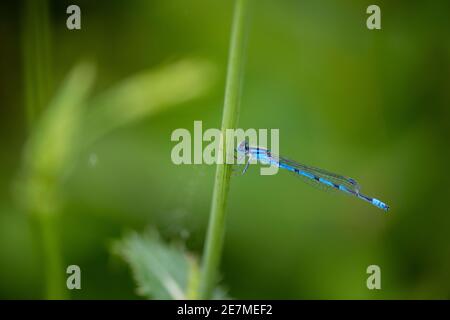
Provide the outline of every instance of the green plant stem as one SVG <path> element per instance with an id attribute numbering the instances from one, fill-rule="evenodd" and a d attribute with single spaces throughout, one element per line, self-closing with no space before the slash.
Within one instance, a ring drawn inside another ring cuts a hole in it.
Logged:
<path id="1" fill-rule="evenodd" d="M 39 113 L 47 104 L 51 95 L 52 83 L 50 36 L 50 30 L 48 0 L 27 0 L 24 5 L 22 19 L 22 27 L 23 67 L 25 86 L 25 108 L 28 128 L 30 131 Z"/>
<path id="2" fill-rule="evenodd" d="M 64 286 L 63 267 L 58 240 L 57 228 L 58 216 L 57 214 L 50 214 L 42 213 L 37 216 L 42 239 L 43 251 L 43 255 L 45 263 L 44 269 L 45 267 L 46 299 L 63 299 L 67 298 L 67 293 Z"/>
<path id="3" fill-rule="evenodd" d="M 28 132 L 31 133 L 36 122 L 38 115 L 46 106 L 49 102 L 52 88 L 52 82 L 50 25 L 48 0 L 27 0 L 24 5 L 22 19 L 22 51 L 23 63 L 25 110 Z M 45 273 L 45 295 L 47 299 L 63 299 L 67 297 L 63 275 L 64 270 L 58 243 L 57 228 L 57 220 L 56 213 L 38 212 L 32 212 L 36 217 L 40 235 L 40 239 L 42 240 L 43 262 Z"/>
<path id="4" fill-rule="evenodd" d="M 209 222 L 203 256 L 201 278 L 199 292 L 199 299 L 205 299 L 210 298 L 216 282 L 217 275 L 223 244 L 225 229 L 226 205 L 232 168 L 232 164 L 217 164 L 212 202 Z M 248 0 L 236 0 L 232 26 L 227 72 L 222 123 L 222 136 L 221 153 L 225 160 L 234 141 L 226 139 L 226 130 L 235 128 L 239 109 L 239 104 L 241 81 L 241 77 L 244 61 L 245 32 L 248 13 Z"/>

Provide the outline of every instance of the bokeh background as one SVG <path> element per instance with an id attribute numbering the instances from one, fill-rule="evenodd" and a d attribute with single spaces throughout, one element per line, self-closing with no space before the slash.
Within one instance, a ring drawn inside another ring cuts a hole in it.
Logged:
<path id="1" fill-rule="evenodd" d="M 284 171 L 274 176 L 259 176 L 259 170 L 251 167 L 245 176 L 232 178 L 229 199 L 226 236 L 221 266 L 221 285 L 232 298 L 343 299 L 409 299 L 450 298 L 449 175 L 446 168 L 449 162 L 450 58 L 450 7 L 448 1 L 377 1 L 382 13 L 382 30 L 369 31 L 366 27 L 368 1 L 281 1 L 257 0 L 252 4 L 239 126 L 243 128 L 279 128 L 282 154 L 301 162 L 351 176 L 360 182 L 365 193 L 383 200 L 392 207 L 388 214 L 366 203 L 340 194 L 326 193 L 310 187 Z M 2 2 L 0 6 L 0 138 L 0 298 L 46 298 L 46 268 L 50 266 L 77 264 L 82 268 L 82 290 L 66 293 L 69 298 L 139 299 L 129 267 L 111 252 L 111 245 L 130 230 L 156 229 L 165 241 L 180 243 L 195 256 L 201 256 L 211 201 L 215 167 L 206 165 L 174 165 L 171 161 L 171 132 L 177 128 L 193 129 L 193 120 L 203 120 L 203 128 L 220 127 L 233 1 L 181 0 L 155 1 L 42 1 Z M 382 291 L 366 289 L 366 267 L 374 263 L 382 267 Z M 78 3 L 82 13 L 82 30 L 71 31 L 66 28 L 66 7 Z M 39 225 L 52 216 L 53 238 Z M 51 246 L 59 247 L 60 258 L 45 255 Z"/>

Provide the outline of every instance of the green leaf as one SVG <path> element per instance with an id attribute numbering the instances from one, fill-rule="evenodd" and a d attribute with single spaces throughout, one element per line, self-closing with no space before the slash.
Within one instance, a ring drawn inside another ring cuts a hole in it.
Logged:
<path id="1" fill-rule="evenodd" d="M 120 256 L 130 265 L 136 282 L 138 286 L 138 294 L 153 299 L 198 299 L 198 288 L 200 276 L 200 270 L 198 261 L 195 256 L 178 247 L 163 242 L 155 231 L 150 231 L 142 235 L 140 235 L 134 232 L 126 236 L 120 241 L 113 246 L 113 251 Z M 213 299 L 228 299 L 224 290 L 217 288 L 213 294 Z"/>
<path id="2" fill-rule="evenodd" d="M 84 123 L 84 144 L 88 145 L 113 130 L 129 124 L 148 116 L 156 114 L 166 109 L 200 96 L 209 89 L 214 79 L 214 68 L 209 62 L 195 60 L 183 60 L 173 64 L 141 72 L 126 79 L 102 93 L 90 101 Z"/>
<path id="3" fill-rule="evenodd" d="M 138 294 L 142 295 L 148 298 L 161 299 L 187 299 L 188 283 L 196 282 L 194 278 L 189 281 L 191 275 L 196 275 L 198 268 L 196 261 L 181 249 L 164 244 L 155 232 L 150 232 L 143 235 L 135 233 L 130 234 L 114 246 L 114 251 L 124 258 L 130 266 L 133 272 L 135 280 L 138 285 Z"/>
<path id="4" fill-rule="evenodd" d="M 64 285 L 63 263 L 59 248 L 58 229 L 58 224 L 57 220 L 61 207 L 62 198 L 60 190 L 60 184 L 76 153 L 76 138 L 79 134 L 85 99 L 88 95 L 94 81 L 94 70 L 89 64 L 79 64 L 71 71 L 32 129 L 31 135 L 25 146 L 23 162 L 17 186 L 16 194 L 18 202 L 23 205 L 26 212 L 34 214 L 39 227 L 42 241 L 43 263 L 45 271 L 46 297 L 50 299 L 64 299 L 67 295 L 67 291 Z"/>
<path id="5" fill-rule="evenodd" d="M 44 213 L 55 212 L 59 201 L 59 196 L 55 195 L 57 186 L 65 172 L 75 153 L 75 140 L 79 132 L 83 111 L 84 102 L 92 86 L 94 78 L 94 71 L 92 66 L 85 64 L 80 64 L 75 67 L 65 80 L 35 126 L 25 147 L 22 172 L 22 181 L 20 185 L 23 191 L 21 200 L 25 202 L 28 209 L 32 212 Z"/>

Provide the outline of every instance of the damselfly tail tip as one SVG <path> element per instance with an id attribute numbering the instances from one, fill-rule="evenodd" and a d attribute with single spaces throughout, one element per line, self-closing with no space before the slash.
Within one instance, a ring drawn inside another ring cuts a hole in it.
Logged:
<path id="1" fill-rule="evenodd" d="M 372 204 L 383 210 L 387 212 L 388 211 L 390 207 L 388 205 L 381 201 L 377 199 L 373 198 L 372 200 Z"/>

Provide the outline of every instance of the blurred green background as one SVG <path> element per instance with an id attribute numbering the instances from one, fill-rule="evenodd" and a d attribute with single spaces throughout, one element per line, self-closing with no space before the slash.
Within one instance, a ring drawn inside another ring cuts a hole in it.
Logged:
<path id="1" fill-rule="evenodd" d="M 274 176 L 261 176 L 255 166 L 245 176 L 232 178 L 220 283 L 232 298 L 343 299 L 409 299 L 450 298 L 449 173 L 441 169 L 449 163 L 450 57 L 450 3 L 446 1 L 377 1 L 382 13 L 382 30 L 371 31 L 366 28 L 366 7 L 374 2 L 317 0 L 281 1 L 257 0 L 252 3 L 239 127 L 246 128 L 280 128 L 280 147 L 284 155 L 301 162 L 351 176 L 361 183 L 364 193 L 379 198 L 392 206 L 389 214 L 351 197 L 318 191 L 283 171 Z M 0 298 L 45 298 L 45 261 L 41 235 L 35 216 L 57 215 L 57 239 L 63 265 L 78 264 L 82 271 L 82 290 L 69 292 L 69 297 L 83 299 L 103 298 L 126 299 L 139 298 L 128 266 L 111 253 L 111 245 L 129 230 L 143 231 L 150 225 L 167 241 L 181 243 L 198 257 L 201 253 L 209 214 L 215 166 L 172 164 L 170 135 L 175 128 L 193 129 L 193 120 L 203 120 L 203 128 L 220 127 L 233 1 L 181 0 L 153 1 L 76 1 L 82 12 L 82 30 L 71 31 L 66 28 L 66 8 L 74 1 L 50 1 L 48 18 L 41 1 L 0 3 L 0 103 L 1 107 L 0 208 Z M 382 291 L 366 289 L 366 267 L 374 263 L 382 267 Z"/>

